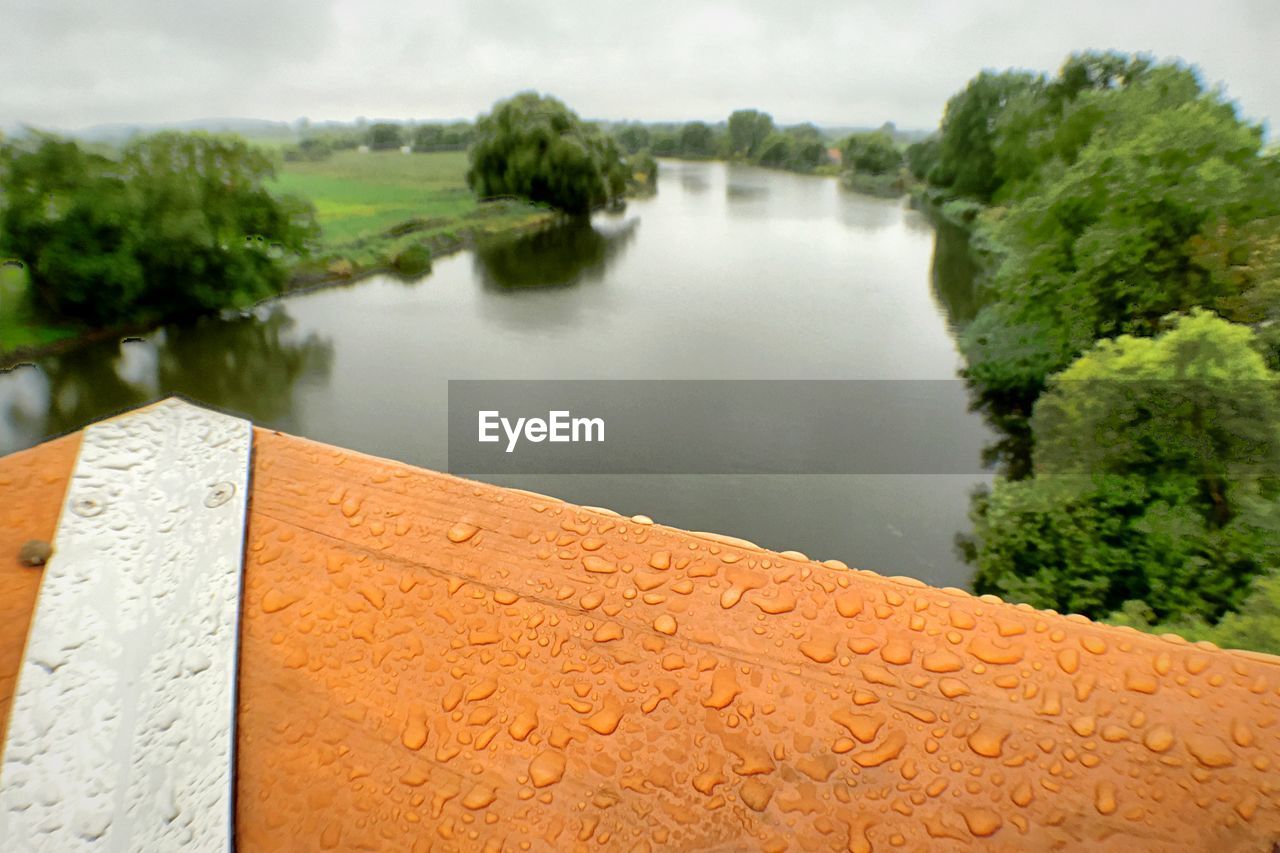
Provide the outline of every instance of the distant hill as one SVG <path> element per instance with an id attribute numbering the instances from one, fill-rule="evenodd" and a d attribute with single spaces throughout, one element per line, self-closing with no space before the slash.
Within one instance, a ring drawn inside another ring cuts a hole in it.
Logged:
<path id="1" fill-rule="evenodd" d="M 107 123 L 94 125 L 73 131 L 66 131 L 44 128 L 85 142 L 117 145 L 137 136 L 168 130 L 234 133 L 253 139 L 279 138 L 292 139 L 299 135 L 300 126 L 296 123 L 259 119 L 228 117 L 224 118 L 206 118 L 182 121 L 141 123 Z M 353 121 L 320 120 L 306 123 L 306 132 L 313 133 L 363 127 L 375 122 L 388 122 L 406 125 L 420 123 L 445 124 L 466 119 L 447 120 L 435 119 L 416 122 L 411 119 L 357 119 Z M 833 140 L 841 139 L 852 133 L 881 129 L 868 126 L 819 126 L 824 135 Z M 926 138 L 935 130 L 894 128 L 893 135 L 899 143 L 906 144 Z M 641 122 L 654 129 L 678 130 L 685 121 Z M 24 128 L 17 124 L 0 128 L 0 134 L 19 135 Z M 631 123 L 626 120 L 605 120 L 597 122 L 608 129 Z M 726 126 L 725 119 L 707 124 L 721 130 Z"/>
<path id="2" fill-rule="evenodd" d="M 933 134 L 935 130 L 912 128 L 893 128 L 891 132 L 893 137 L 899 142 L 910 143 L 922 140 Z M 869 132 L 884 129 L 884 127 L 856 126 L 829 126 L 822 128 L 825 132 L 834 137 L 842 138 L 855 133 Z"/>
<path id="3" fill-rule="evenodd" d="M 293 127 L 289 122 L 244 118 L 207 118 L 175 122 L 143 123 L 111 123 L 95 125 L 75 131 L 69 131 L 66 135 L 89 142 L 118 143 L 134 137 L 166 130 L 193 131 L 203 131 L 215 133 L 235 133 L 247 137 L 293 136 L 295 132 Z"/>

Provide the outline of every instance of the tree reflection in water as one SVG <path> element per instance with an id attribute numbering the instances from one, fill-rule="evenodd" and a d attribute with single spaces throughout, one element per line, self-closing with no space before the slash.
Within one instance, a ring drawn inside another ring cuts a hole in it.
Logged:
<path id="1" fill-rule="evenodd" d="M 610 260 L 620 253 L 634 238 L 640 220 L 632 218 L 612 227 L 596 225 L 587 219 L 578 219 L 513 239 L 497 240 L 478 246 L 474 253 L 475 268 L 486 289 L 497 292 L 512 292 L 534 288 L 572 287 L 586 281 L 598 281 L 603 277 Z"/>
<path id="2" fill-rule="evenodd" d="M 46 436 L 72 431 L 103 418 L 175 394 L 253 419 L 257 423 L 283 426 L 293 409 L 293 392 L 300 382 L 327 377 L 332 359 L 332 342 L 313 334 L 299 337 L 293 333 L 294 322 L 282 304 L 273 304 L 248 315 L 225 318 L 204 318 L 191 325 L 164 327 L 143 339 L 96 343 L 39 359 L 36 364 L 0 374 L 0 453 L 36 444 Z"/>
<path id="3" fill-rule="evenodd" d="M 294 321 L 278 302 L 266 310 L 265 315 L 213 321 L 197 335 L 169 335 L 159 354 L 159 380 L 165 394 L 176 393 L 241 414 L 259 423 L 280 426 L 293 410 L 295 388 L 305 380 L 323 380 L 329 375 L 334 348 L 329 340 L 312 333 L 300 338 L 293 334 Z"/>
<path id="4" fill-rule="evenodd" d="M 968 231 L 934 215 L 935 241 L 931 267 L 931 282 L 934 295 L 945 310 L 952 333 L 958 336 L 974 318 L 982 306 L 981 280 L 982 267 L 970 249 Z M 983 466 L 996 468 L 1003 476 L 1018 480 L 1029 475 L 1032 449 L 1029 421 L 1033 397 L 1024 395 L 995 394 L 970 382 L 971 410 L 981 413 L 1000 438 L 983 449 Z"/>

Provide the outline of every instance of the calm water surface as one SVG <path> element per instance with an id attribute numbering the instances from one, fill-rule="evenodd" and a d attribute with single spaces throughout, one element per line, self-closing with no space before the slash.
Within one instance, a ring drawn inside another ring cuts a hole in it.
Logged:
<path id="1" fill-rule="evenodd" d="M 949 379 L 961 365 L 953 327 L 972 314 L 971 267 L 961 236 L 935 227 L 902 203 L 842 192 L 833 180 L 715 163 L 663 162 L 658 197 L 630 204 L 627 212 L 500 243 L 439 261 L 430 276 L 410 284 L 386 277 L 292 298 L 260 308 L 254 315 L 161 329 L 138 341 L 93 345 L 0 375 L 0 453 L 15 450 L 172 392 L 246 415 L 262 425 L 431 468 L 447 467 L 446 382 L 450 378 L 661 379 Z M 985 476 L 984 475 L 656 476 L 565 475 L 510 478 L 505 483 L 692 529 L 717 531 L 886 573 L 913 575 L 936 584 L 964 585 L 969 573 L 953 552 L 953 535 L 966 528 L 968 494 Z M 993 436 L 975 413 L 962 435 L 950 429 L 935 438 L 975 457 Z"/>

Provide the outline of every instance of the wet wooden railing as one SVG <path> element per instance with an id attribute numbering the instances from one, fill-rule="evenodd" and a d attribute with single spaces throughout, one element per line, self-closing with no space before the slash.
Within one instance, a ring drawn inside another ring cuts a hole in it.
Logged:
<path id="1" fill-rule="evenodd" d="M 1155 637 L 784 553 L 410 467 L 271 432 L 255 430 L 245 538 L 234 820 L 238 849 L 570 849 L 961 850 L 982 849 L 1269 850 L 1280 834 L 1280 659 Z M 23 541 L 51 536 L 78 439 L 71 437 L 0 460 L 0 558 L 0 660 L 0 713 L 20 659 L 39 573 L 14 559 Z"/>

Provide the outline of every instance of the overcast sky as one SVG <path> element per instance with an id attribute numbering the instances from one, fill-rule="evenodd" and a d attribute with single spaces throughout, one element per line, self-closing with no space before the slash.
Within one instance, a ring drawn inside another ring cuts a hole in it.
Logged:
<path id="1" fill-rule="evenodd" d="M 1218 4 L 1177 0 L 770 0 L 641 0 L 637 2 L 512 0 L 0 0 L 0 127 L 23 123 L 68 130 L 105 122 L 153 122 L 229 116 L 271 119 L 434 118 L 473 117 L 499 98 L 529 87 L 555 94 L 587 118 L 722 119 L 735 107 L 758 106 L 783 122 L 873 126 L 890 119 L 903 128 L 934 127 L 947 98 L 983 67 L 1055 70 L 1073 49 L 1110 47 L 1181 58 L 1198 65 L 1209 83 L 1223 82 L 1246 116 L 1259 120 L 1280 116 L 1280 81 L 1274 53 L 1280 42 L 1280 0 L 1224 0 Z"/>

